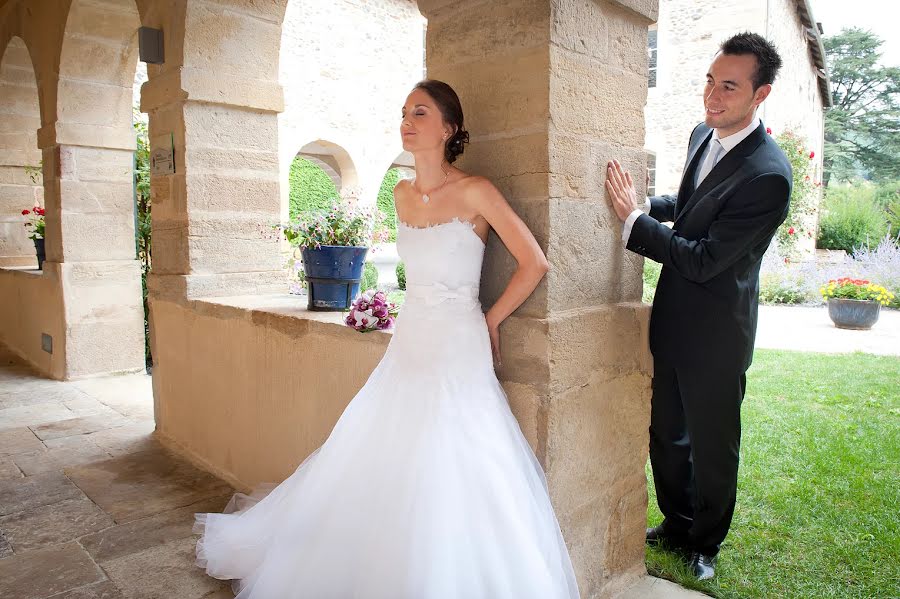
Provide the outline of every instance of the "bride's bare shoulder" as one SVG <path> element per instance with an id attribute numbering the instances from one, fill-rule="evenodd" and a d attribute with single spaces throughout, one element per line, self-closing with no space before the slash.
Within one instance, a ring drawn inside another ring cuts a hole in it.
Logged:
<path id="1" fill-rule="evenodd" d="M 412 191 L 412 183 L 410 179 L 403 178 L 398 181 L 395 186 L 393 191 L 395 199 L 401 196 L 404 196 L 408 194 Z"/>
<path id="2" fill-rule="evenodd" d="M 486 177 L 475 175 L 470 175 L 460 182 L 463 187 L 463 195 L 470 206 L 481 212 L 481 208 L 487 203 L 493 203 L 498 201 L 504 201 L 502 195 L 495 185 Z"/>

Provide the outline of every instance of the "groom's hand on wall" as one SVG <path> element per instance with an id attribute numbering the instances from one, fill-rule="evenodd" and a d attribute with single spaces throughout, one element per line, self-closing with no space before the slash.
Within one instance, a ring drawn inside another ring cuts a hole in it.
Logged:
<path id="1" fill-rule="evenodd" d="M 606 189 L 609 200 L 618 218 L 624 222 L 633 211 L 638 209 L 637 196 L 633 181 L 630 174 L 622 168 L 616 159 L 608 163 L 607 172 Z"/>

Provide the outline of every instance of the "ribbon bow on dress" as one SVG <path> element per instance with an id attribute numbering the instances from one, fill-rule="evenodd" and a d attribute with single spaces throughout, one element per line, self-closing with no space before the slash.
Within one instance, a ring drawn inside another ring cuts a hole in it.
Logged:
<path id="1" fill-rule="evenodd" d="M 436 282 L 435 283 L 424 285 L 414 285 L 408 286 L 406 296 L 407 300 L 414 299 L 419 301 L 428 306 L 434 306 L 449 301 L 455 303 L 470 303 L 474 304 L 478 302 L 479 294 L 478 287 L 469 285 L 453 288 L 452 289 L 442 283 Z"/>

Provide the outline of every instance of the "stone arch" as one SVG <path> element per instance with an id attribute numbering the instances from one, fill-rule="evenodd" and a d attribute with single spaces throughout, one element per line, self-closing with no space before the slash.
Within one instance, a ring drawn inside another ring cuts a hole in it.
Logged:
<path id="1" fill-rule="evenodd" d="M 297 154 L 320 166 L 332 180 L 342 197 L 354 194 L 359 187 L 359 178 L 355 164 L 349 153 L 339 144 L 324 140 L 317 140 L 304 145 Z"/>
<path id="2" fill-rule="evenodd" d="M 395 158 L 389 168 L 395 168 L 399 170 L 404 178 L 413 178 L 415 175 L 415 163 L 412 155 L 408 151 L 403 151 Z"/>
<path id="3" fill-rule="evenodd" d="M 18 37 L 12 37 L 3 52 L 0 62 L 0 266 L 31 266 L 36 264 L 34 247 L 23 224 L 22 210 L 43 203 L 42 176 L 38 167 L 41 160 L 41 154 L 37 146 L 37 131 L 41 125 L 39 90 L 29 50 L 24 41 Z"/>

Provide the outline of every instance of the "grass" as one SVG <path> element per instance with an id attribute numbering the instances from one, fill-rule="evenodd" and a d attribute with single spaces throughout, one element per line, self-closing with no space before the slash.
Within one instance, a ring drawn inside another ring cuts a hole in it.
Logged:
<path id="1" fill-rule="evenodd" d="M 748 387 L 742 410 L 743 431 L 737 507 L 730 534 L 721 550 L 715 580 L 699 584 L 676 555 L 648 547 L 647 563 L 650 573 L 721 598 L 900 598 L 900 358 L 860 354 L 826 355 L 760 350 L 748 375 Z M 661 521 L 651 480 L 649 522 L 654 525 Z"/>

